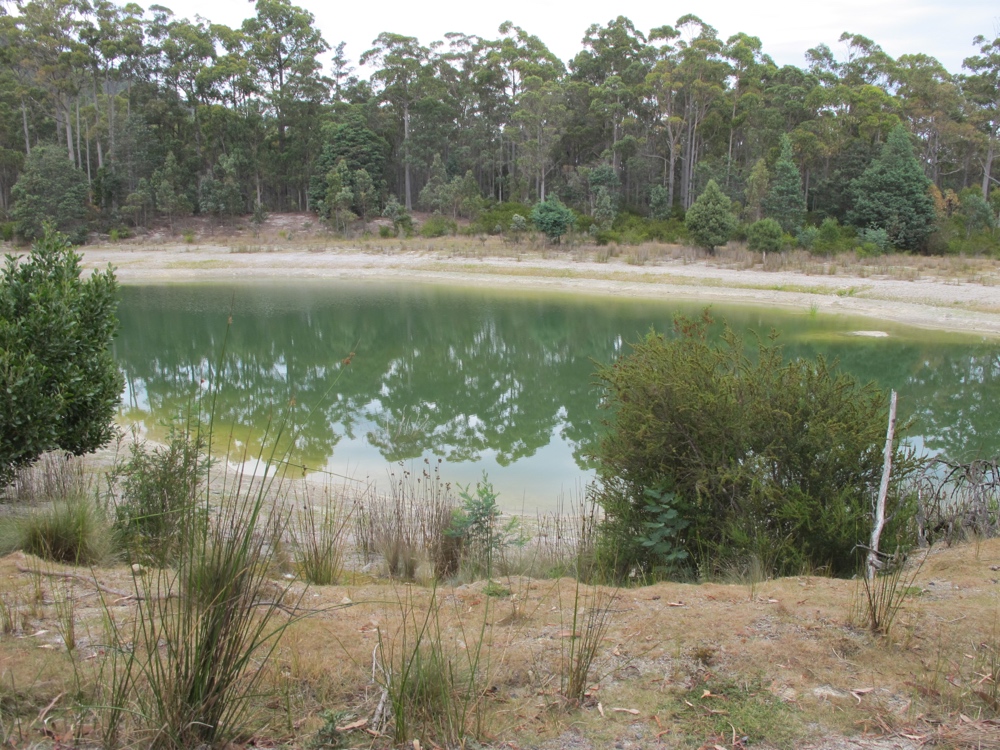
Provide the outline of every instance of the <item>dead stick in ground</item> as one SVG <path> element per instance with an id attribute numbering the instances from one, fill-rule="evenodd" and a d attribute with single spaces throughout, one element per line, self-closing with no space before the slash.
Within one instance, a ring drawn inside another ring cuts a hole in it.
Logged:
<path id="1" fill-rule="evenodd" d="M 892 463 L 894 431 L 896 419 L 897 393 L 892 389 L 890 399 L 889 416 L 884 457 L 883 473 L 875 510 L 875 516 L 868 553 L 866 575 L 869 580 L 874 578 L 880 565 L 878 556 L 880 537 L 885 524 L 885 509 Z"/>

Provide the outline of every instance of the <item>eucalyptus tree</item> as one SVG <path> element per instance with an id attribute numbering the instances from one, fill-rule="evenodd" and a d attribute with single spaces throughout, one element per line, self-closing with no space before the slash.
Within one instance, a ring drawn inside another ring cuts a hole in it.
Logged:
<path id="1" fill-rule="evenodd" d="M 381 86 L 379 97 L 390 104 L 396 111 L 402 127 L 402 139 L 399 150 L 404 176 L 404 202 L 406 211 L 412 211 L 412 188 L 410 143 L 411 121 L 411 110 L 421 96 L 420 85 L 426 78 L 427 69 L 430 64 L 430 50 L 420 45 L 417 38 L 383 31 L 373 42 L 374 46 L 363 54 L 360 59 L 361 65 L 369 65 L 376 69 L 372 76 Z"/>
<path id="2" fill-rule="evenodd" d="M 524 80 L 524 89 L 512 119 L 520 127 L 521 139 L 519 163 L 524 174 L 534 178 L 537 200 L 546 201 L 546 180 L 556 164 L 554 150 L 565 127 L 568 114 L 563 87 L 556 81 L 544 81 L 536 76 L 530 76 Z"/>
<path id="3" fill-rule="evenodd" d="M 291 201 L 292 188 L 296 191 L 295 202 L 302 209 L 308 187 L 309 178 L 308 163 L 317 155 L 320 108 L 328 96 L 330 81 L 321 75 L 322 65 L 318 57 L 330 48 L 315 26 L 313 14 L 285 0 L 256 0 L 256 15 L 243 21 L 242 29 L 247 41 L 247 56 L 257 76 L 257 85 L 266 111 L 273 119 L 277 140 L 276 153 L 269 153 L 274 192 L 279 202 L 287 206 Z"/>
<path id="4" fill-rule="evenodd" d="M 1000 140 L 1000 36 L 990 41 L 984 36 L 977 36 L 974 40 L 974 44 L 979 46 L 979 55 L 971 56 L 964 61 L 963 66 L 972 73 L 964 79 L 963 88 L 969 98 L 976 107 L 971 118 L 984 138 L 986 147 L 982 160 L 982 177 L 981 188 L 984 199 L 988 197 L 992 185 L 1000 185 L 1000 181 L 993 177 L 993 165 Z"/>

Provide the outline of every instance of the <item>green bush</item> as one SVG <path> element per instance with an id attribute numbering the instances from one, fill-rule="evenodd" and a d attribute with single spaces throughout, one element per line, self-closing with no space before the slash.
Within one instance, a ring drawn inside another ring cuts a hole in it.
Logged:
<path id="1" fill-rule="evenodd" d="M 738 221 L 732 210 L 732 201 L 723 193 L 714 180 L 709 180 L 704 190 L 687 211 L 685 225 L 692 241 L 714 253 L 714 247 L 726 244 L 738 228 Z"/>
<path id="2" fill-rule="evenodd" d="M 556 242 L 574 226 L 576 219 L 575 213 L 561 202 L 557 196 L 553 195 L 546 200 L 537 204 L 533 209 L 531 215 L 532 221 L 537 228 L 546 235 L 551 242 Z"/>
<path id="3" fill-rule="evenodd" d="M 598 499 L 606 514 L 601 530 L 602 558 L 615 560 L 619 572 L 652 571 L 680 559 L 672 553 L 683 551 L 702 572 L 753 556 L 770 563 L 777 573 L 790 573 L 827 566 L 837 576 L 855 573 L 864 556 L 858 546 L 870 533 L 871 498 L 880 485 L 886 416 L 886 394 L 838 371 L 823 359 L 783 362 L 781 346 L 763 341 L 751 356 L 741 338 L 727 328 L 718 344 L 708 340 L 709 318 L 699 321 L 677 319 L 674 339 L 651 333 L 614 364 L 600 368 L 597 374 L 605 389 L 604 405 L 613 412 L 596 454 L 600 482 Z M 886 549 L 905 542 L 900 530 L 909 518 L 895 488 L 912 466 L 898 447 L 889 509 L 896 525 L 885 541 Z M 671 533 L 656 539 L 654 531 L 669 520 Z M 652 508 L 650 498 L 670 498 Z M 679 517 L 665 513 L 677 509 Z"/>
<path id="4" fill-rule="evenodd" d="M 379 225 L 379 237 L 385 239 L 392 238 L 396 236 L 396 231 L 394 227 L 387 225 Z"/>
<path id="5" fill-rule="evenodd" d="M 107 562 L 112 550 L 106 519 L 90 498 L 78 497 L 56 502 L 51 508 L 33 513 L 21 522 L 19 547 L 25 552 L 48 560 L 76 565 L 93 565 Z"/>
<path id="6" fill-rule="evenodd" d="M 7 484 L 16 468 L 30 464 L 46 451 L 59 449 L 79 455 L 96 450 L 117 434 L 113 422 L 125 383 L 110 349 L 117 330 L 117 284 L 112 270 L 94 273 L 86 280 L 81 279 L 80 256 L 73 251 L 65 237 L 48 229 L 44 237 L 35 243 L 28 258 L 8 256 L 0 278 L 0 486 Z"/>
<path id="7" fill-rule="evenodd" d="M 131 444 L 128 459 L 112 468 L 110 479 L 114 512 L 113 527 L 120 548 L 129 550 L 134 558 L 160 565 L 169 564 L 174 558 L 179 542 L 178 536 L 190 520 L 200 492 L 207 468 L 204 452 L 204 440 L 199 433 L 193 434 L 187 430 L 172 429 L 167 445 L 150 450 L 146 444 L 136 441 Z"/>
<path id="8" fill-rule="evenodd" d="M 428 238 L 440 237 L 449 234 L 454 235 L 457 231 L 457 226 L 456 222 L 441 215 L 436 213 L 423 222 L 418 233 L 423 237 Z"/>
<path id="9" fill-rule="evenodd" d="M 747 230 L 747 241 L 749 249 L 755 252 L 777 252 L 781 250 L 783 245 L 783 232 L 780 224 L 774 219 L 766 218 L 753 223 Z"/>
<path id="10" fill-rule="evenodd" d="M 0 240 L 7 242 L 10 242 L 14 239 L 16 223 L 12 222 L 0 222 Z"/>
<path id="11" fill-rule="evenodd" d="M 481 212 L 471 226 L 478 234 L 496 234 L 497 226 L 502 234 L 514 229 L 512 224 L 514 215 L 519 215 L 526 218 L 531 216 L 531 207 L 519 202 L 506 202 L 492 205 Z"/>

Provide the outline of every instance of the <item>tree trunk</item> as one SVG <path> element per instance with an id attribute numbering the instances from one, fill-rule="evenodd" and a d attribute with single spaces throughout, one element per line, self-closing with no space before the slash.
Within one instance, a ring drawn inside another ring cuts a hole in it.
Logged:
<path id="1" fill-rule="evenodd" d="M 25 142 L 26 155 L 30 155 L 31 150 L 30 143 L 30 139 L 27 116 L 26 107 L 23 98 L 21 100 L 21 107 L 23 131 Z"/>
<path id="2" fill-rule="evenodd" d="M 404 106 L 404 145 L 403 151 L 404 165 L 404 178 L 405 208 L 407 212 L 412 212 L 411 185 L 411 176 L 409 154 L 409 129 L 410 119 L 408 102 Z"/>
<path id="3" fill-rule="evenodd" d="M 80 109 L 79 96 L 76 97 L 76 140 L 77 162 L 77 168 L 82 169 L 81 131 L 80 122 Z"/>
<path id="4" fill-rule="evenodd" d="M 982 193 L 984 200 L 989 200 L 992 166 L 995 154 L 995 149 L 997 137 L 994 133 L 989 140 L 986 158 L 984 165 L 984 171 L 982 183 Z"/>

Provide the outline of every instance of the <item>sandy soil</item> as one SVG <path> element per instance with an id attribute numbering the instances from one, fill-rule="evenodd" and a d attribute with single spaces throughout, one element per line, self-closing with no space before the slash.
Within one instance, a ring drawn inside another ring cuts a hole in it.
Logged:
<path id="1" fill-rule="evenodd" d="M 252 253 L 220 245 L 146 244 L 84 247 L 83 252 L 85 268 L 116 267 L 119 280 L 124 284 L 296 278 L 410 282 L 492 286 L 658 299 L 699 299 L 708 302 L 743 303 L 858 316 L 930 328 L 1000 337 L 1000 294 L 992 275 L 973 282 L 910 271 L 905 279 L 874 275 L 854 276 L 841 269 L 834 275 L 814 275 L 799 271 L 769 271 L 759 263 L 749 268 L 726 267 L 710 259 L 658 259 L 632 266 L 619 257 L 603 262 L 585 259 L 583 253 L 525 253 L 512 257 L 462 255 L 447 251 L 401 249 L 398 244 L 389 252 L 346 247 L 300 246 L 289 242 L 287 249 L 280 245 L 266 246 Z"/>

